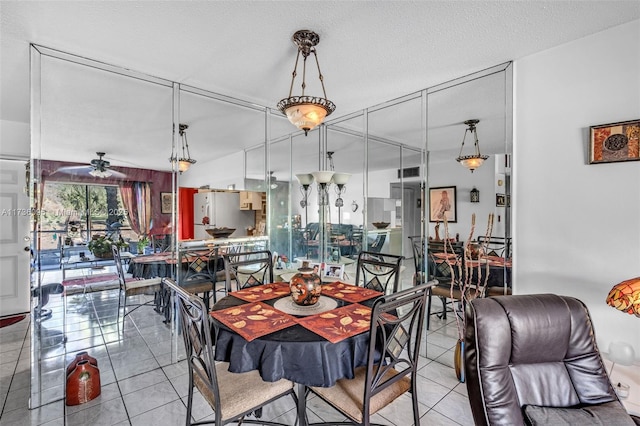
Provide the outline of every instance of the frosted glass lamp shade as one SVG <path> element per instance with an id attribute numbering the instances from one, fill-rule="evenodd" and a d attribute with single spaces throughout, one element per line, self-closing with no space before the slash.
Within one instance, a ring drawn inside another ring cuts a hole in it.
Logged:
<path id="1" fill-rule="evenodd" d="M 306 185 L 310 185 L 312 184 L 314 180 L 314 176 L 311 174 L 296 174 L 296 177 L 300 184 L 301 185 L 305 186 Z"/>
<path id="2" fill-rule="evenodd" d="M 346 185 L 351 176 L 351 174 L 347 173 L 334 173 L 332 177 L 332 181 L 337 185 Z"/>
<path id="3" fill-rule="evenodd" d="M 608 357 L 612 362 L 622 365 L 629 366 L 634 364 L 635 358 L 635 353 L 633 347 L 629 343 L 616 341 L 618 342 L 611 342 L 609 346 L 609 350 Z"/>
<path id="4" fill-rule="evenodd" d="M 313 172 L 312 174 L 316 181 L 320 184 L 326 184 L 330 183 L 334 173 L 333 171 L 316 171 L 318 172 Z"/>
<path id="5" fill-rule="evenodd" d="M 323 106 L 311 103 L 301 103 L 290 107 L 285 110 L 285 113 L 290 122 L 299 129 L 304 131 L 305 135 L 311 130 L 321 123 L 327 115 L 327 110 Z"/>

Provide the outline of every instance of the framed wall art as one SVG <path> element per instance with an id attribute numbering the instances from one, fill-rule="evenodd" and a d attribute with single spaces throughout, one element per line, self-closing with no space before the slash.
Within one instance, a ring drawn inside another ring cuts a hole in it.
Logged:
<path id="1" fill-rule="evenodd" d="M 457 222 L 457 201 L 456 186 L 448 186 L 446 187 L 437 187 L 429 188 L 429 222 L 443 222 L 445 217 L 448 223 L 453 223 Z"/>
<path id="2" fill-rule="evenodd" d="M 170 192 L 162 192 L 160 193 L 161 201 L 161 213 L 164 214 L 171 214 L 173 201 L 173 194 Z"/>
<path id="3" fill-rule="evenodd" d="M 640 160 L 640 120 L 636 120 L 592 126 L 590 128 L 589 163 L 592 164 L 631 161 L 636 161 Z"/>

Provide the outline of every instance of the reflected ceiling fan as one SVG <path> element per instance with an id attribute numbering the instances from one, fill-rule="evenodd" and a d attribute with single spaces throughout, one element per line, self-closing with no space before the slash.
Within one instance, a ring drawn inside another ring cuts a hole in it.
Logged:
<path id="1" fill-rule="evenodd" d="M 96 152 L 99 158 L 91 160 L 90 164 L 85 166 L 71 166 L 61 167 L 56 170 L 56 172 L 71 174 L 88 174 L 94 177 L 103 178 L 111 177 L 120 178 L 126 177 L 126 175 L 110 168 L 110 162 L 104 159 L 105 153 L 103 152 Z"/>

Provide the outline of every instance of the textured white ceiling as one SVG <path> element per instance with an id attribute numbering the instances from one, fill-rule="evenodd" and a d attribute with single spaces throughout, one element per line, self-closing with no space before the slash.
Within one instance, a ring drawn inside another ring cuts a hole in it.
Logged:
<path id="1" fill-rule="evenodd" d="M 0 116 L 2 120 L 29 122 L 29 43 L 34 43 L 271 107 L 287 95 L 296 49 L 290 38 L 296 30 L 306 28 L 317 32 L 321 39 L 317 49 L 328 96 L 338 107 L 331 119 L 497 64 L 535 53 L 640 17 L 640 2 L 634 1 L 572 1 L 241 1 L 116 1 L 0 2 L 0 47 L 1 51 Z M 121 123 L 118 130 L 124 134 L 135 133 L 140 122 Z M 70 105 L 59 112 L 67 117 L 79 113 Z M 89 152 L 99 148 L 86 141 Z M 79 84 L 76 90 L 92 90 Z"/>

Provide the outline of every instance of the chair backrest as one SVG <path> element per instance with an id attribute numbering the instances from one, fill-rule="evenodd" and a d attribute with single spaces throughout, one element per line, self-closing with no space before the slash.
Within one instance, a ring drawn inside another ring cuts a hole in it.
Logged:
<path id="1" fill-rule="evenodd" d="M 400 273 L 401 263 L 404 257 L 396 255 L 363 251 L 359 253 L 357 262 L 355 283 L 360 286 L 386 293 L 390 283 L 393 294 L 398 291 L 400 280 Z"/>
<path id="2" fill-rule="evenodd" d="M 412 248 L 414 264 L 414 284 L 421 284 L 424 280 L 424 251 L 425 253 L 424 244 L 424 237 L 417 235 L 419 236 L 410 236 L 408 237 L 410 241 Z M 433 275 L 432 271 L 428 270 L 429 275 Z"/>
<path id="3" fill-rule="evenodd" d="M 450 279 L 452 269 L 447 261 L 435 257 L 434 253 L 441 253 L 445 252 L 445 241 L 428 241 L 427 245 L 429 269 L 430 273 L 435 277 L 441 279 L 445 278 Z M 464 246 L 462 242 L 451 242 L 446 244 L 446 252 L 456 255 L 456 260 L 462 265 L 464 257 Z M 457 274 L 457 267 L 453 267 L 454 274 Z"/>
<path id="4" fill-rule="evenodd" d="M 313 223 L 308 223 L 306 226 L 306 239 L 309 240 L 314 240 L 317 238 L 319 231 L 319 223 L 317 222 L 311 222 Z"/>
<path id="5" fill-rule="evenodd" d="M 186 361 L 189 368 L 190 386 L 195 385 L 203 395 L 208 395 L 214 398 L 216 407 L 221 407 L 215 364 L 211 323 L 208 312 L 202 299 L 195 295 L 189 293 L 179 286 L 171 279 L 166 278 L 162 280 L 174 295 L 174 301 L 178 306 L 178 313 L 182 335 L 184 340 L 186 352 Z"/>
<path id="6" fill-rule="evenodd" d="M 259 251 L 247 251 L 234 253 L 230 254 L 228 253 L 223 256 L 225 268 L 226 285 L 227 291 L 232 291 L 234 282 L 237 290 L 273 282 L 273 261 L 271 252 L 267 250 Z"/>
<path id="7" fill-rule="evenodd" d="M 378 253 L 381 251 L 383 246 L 386 239 L 387 234 L 385 233 L 380 233 L 376 236 L 375 240 L 368 245 L 367 251 L 371 252 Z"/>
<path id="8" fill-rule="evenodd" d="M 176 271 L 176 280 L 178 284 L 182 286 L 205 282 L 209 282 L 214 283 L 218 281 L 217 273 L 223 269 L 222 257 L 219 253 L 219 247 L 214 246 L 205 249 L 201 248 L 181 248 L 178 252 L 178 259 Z"/>
<path id="9" fill-rule="evenodd" d="M 372 397 L 390 386 L 408 386 L 414 394 L 417 392 L 416 375 L 418 368 L 420 345 L 425 317 L 426 303 L 429 288 L 437 282 L 433 281 L 398 292 L 377 298 L 372 308 L 369 346 L 364 394 L 364 403 L 363 412 L 370 412 L 370 401 Z M 407 382 L 407 375 L 411 375 L 411 383 Z"/>
<path id="10" fill-rule="evenodd" d="M 505 425 L 524 424 L 522 406 L 565 407 L 605 403 L 618 400 L 610 383 L 594 337 L 594 331 L 587 307 L 575 298 L 550 294 L 488 297 L 471 300 L 465 307 L 465 367 L 468 395 L 476 425 Z"/>
<path id="11" fill-rule="evenodd" d="M 484 250 L 486 255 L 493 256 L 498 256 L 508 258 L 512 257 L 510 256 L 511 249 L 511 238 L 499 237 L 493 237 L 477 236 L 477 242 L 484 246 Z"/>

